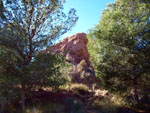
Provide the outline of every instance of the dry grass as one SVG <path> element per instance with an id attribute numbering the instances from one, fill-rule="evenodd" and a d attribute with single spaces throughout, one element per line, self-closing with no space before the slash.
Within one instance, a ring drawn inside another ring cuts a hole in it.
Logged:
<path id="1" fill-rule="evenodd" d="M 81 89 L 79 90 L 89 91 L 89 89 L 86 85 L 82 84 L 72 84 L 71 83 L 70 90 Z"/>
<path id="2" fill-rule="evenodd" d="M 70 87 L 70 89 L 71 91 L 79 96 L 83 96 L 88 94 L 89 93 L 89 89 L 86 85 L 82 84 L 72 84 Z"/>

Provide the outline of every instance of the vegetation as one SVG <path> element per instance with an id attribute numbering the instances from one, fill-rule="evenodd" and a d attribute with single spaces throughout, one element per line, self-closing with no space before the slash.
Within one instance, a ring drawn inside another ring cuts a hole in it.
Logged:
<path id="1" fill-rule="evenodd" d="M 100 61 L 100 53 L 99 55 L 100 49 L 100 45 L 97 38 L 95 38 L 92 34 L 93 31 L 91 30 L 90 29 L 89 34 L 87 34 L 88 43 L 87 46 L 88 51 L 90 54 L 90 61 L 92 66 L 97 67 Z"/>
<path id="2" fill-rule="evenodd" d="M 59 54 L 54 55 L 47 53 L 46 48 L 50 48 L 53 44 L 52 42 L 57 39 L 72 28 L 76 23 L 78 19 L 75 9 L 71 9 L 66 15 L 63 11 L 63 3 L 66 1 L 60 0 L 0 0 L 0 113 L 61 113 L 88 113 L 92 112 L 111 113 L 117 113 L 134 111 L 130 107 L 150 111 L 150 31 L 150 4 L 148 0 L 115 0 L 115 2 L 107 5 L 107 8 L 103 11 L 101 19 L 97 25 L 92 29 L 91 29 L 87 35 L 88 41 L 87 48 L 90 55 L 90 60 L 92 67 L 89 68 L 85 60 L 81 60 L 79 64 L 73 65 L 68 62 Z M 97 78 L 91 77 L 90 74 L 95 75 L 95 73 Z M 97 89 L 91 90 L 95 85 Z M 77 82 L 81 84 L 72 84 Z M 95 71 L 91 71 L 93 67 Z"/>
<path id="3" fill-rule="evenodd" d="M 0 47 L 1 45 L 0 51 L 1 55 L 0 60 L 1 61 L 0 65 L 1 71 L 0 69 L 1 81 L 2 79 L 1 85 L 4 86 L 4 91 L 6 86 L 14 87 L 10 89 L 20 88 L 19 93 L 21 98 L 22 108 L 23 110 L 25 107 L 25 98 L 28 88 L 32 86 L 45 86 L 50 84 L 57 87 L 57 80 L 62 82 L 63 84 L 64 80 L 59 78 L 60 73 L 59 70 L 60 66 L 58 64 L 62 62 L 62 60 L 56 56 L 46 55 L 47 54 L 42 55 L 38 55 L 41 50 L 48 47 L 52 45 L 52 40 L 57 38 L 71 29 L 74 25 L 78 19 L 75 13 L 75 10 L 73 9 L 70 10 L 67 15 L 63 11 L 63 1 L 59 0 L 16 0 L 0 0 L 1 13 L 0 16 Z M 3 89 L 2 92 L 3 94 Z"/>
<path id="4" fill-rule="evenodd" d="M 99 65 L 96 70 L 98 75 L 102 82 L 104 87 L 111 91 L 116 92 L 120 92 L 127 100 L 129 104 L 130 98 L 134 104 L 140 104 L 140 99 L 150 91 L 149 89 L 150 77 L 149 78 L 150 72 L 149 68 L 150 56 L 149 48 L 150 36 L 150 19 L 149 21 L 150 15 L 150 4 L 146 3 L 141 3 L 140 0 L 116 0 L 113 4 L 109 4 L 104 11 L 101 19 L 98 25 L 97 24 L 91 33 L 93 37 L 100 41 L 99 42 L 100 48 L 99 47 L 100 60 Z"/>
<path id="5" fill-rule="evenodd" d="M 104 99 L 98 100 L 98 99 L 93 102 L 95 103 L 92 103 L 92 106 L 100 112 L 105 113 L 117 113 L 117 109 L 119 107 L 107 97 L 102 98 Z"/>
<path id="6" fill-rule="evenodd" d="M 89 89 L 86 85 L 82 84 L 71 84 L 70 89 L 73 93 L 79 96 L 83 97 L 85 94 L 85 97 L 88 93 L 89 95 Z"/>

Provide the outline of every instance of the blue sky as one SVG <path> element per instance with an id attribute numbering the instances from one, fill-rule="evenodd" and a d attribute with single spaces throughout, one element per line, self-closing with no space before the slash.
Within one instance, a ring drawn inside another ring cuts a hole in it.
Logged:
<path id="1" fill-rule="evenodd" d="M 66 3 L 64 5 L 65 11 L 69 11 L 70 8 L 75 8 L 77 12 L 76 12 L 79 17 L 78 21 L 77 22 L 77 23 L 73 29 L 62 36 L 63 38 L 67 38 L 65 37 L 73 35 L 76 33 L 81 32 L 85 32 L 85 33 L 90 29 L 94 27 L 94 25 L 95 25 L 99 22 L 101 15 L 102 11 L 106 8 L 106 4 L 111 3 L 115 0 L 66 0 Z"/>

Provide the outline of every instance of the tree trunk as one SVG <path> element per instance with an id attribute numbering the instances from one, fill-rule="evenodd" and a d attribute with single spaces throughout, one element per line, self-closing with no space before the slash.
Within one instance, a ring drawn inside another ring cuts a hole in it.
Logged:
<path id="1" fill-rule="evenodd" d="M 21 108 L 23 112 L 25 109 L 25 86 L 26 85 L 22 84 L 21 93 Z"/>
<path id="2" fill-rule="evenodd" d="M 134 99 L 138 104 L 139 100 L 139 96 L 137 90 L 137 86 L 135 84 L 133 87 L 133 97 Z"/>
<path id="3" fill-rule="evenodd" d="M 136 69 L 136 65 L 135 63 L 133 70 L 133 75 L 134 79 L 133 80 L 133 97 L 134 99 L 138 104 L 139 100 L 139 95 L 137 89 L 137 84 L 138 86 L 137 79 L 137 75 L 136 71 L 137 67 Z"/>

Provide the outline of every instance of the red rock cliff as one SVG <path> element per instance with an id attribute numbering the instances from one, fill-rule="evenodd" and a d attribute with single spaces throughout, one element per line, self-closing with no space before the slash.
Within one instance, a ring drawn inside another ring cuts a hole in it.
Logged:
<path id="1" fill-rule="evenodd" d="M 46 51 L 51 53 L 52 54 L 60 53 L 61 54 L 67 58 L 65 59 L 75 65 L 79 64 L 81 62 L 79 61 L 85 60 L 88 66 L 90 67 L 90 64 L 89 59 L 90 55 L 89 54 L 86 46 L 87 46 L 88 41 L 85 33 L 78 33 L 72 36 L 68 37 L 55 45 L 47 49 Z"/>

